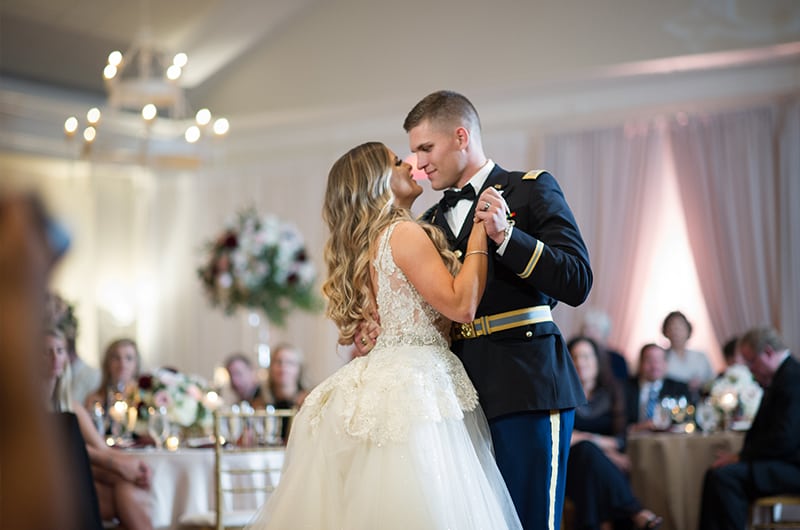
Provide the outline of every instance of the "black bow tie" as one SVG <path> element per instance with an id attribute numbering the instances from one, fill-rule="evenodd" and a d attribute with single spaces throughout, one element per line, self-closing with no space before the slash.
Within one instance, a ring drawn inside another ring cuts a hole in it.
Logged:
<path id="1" fill-rule="evenodd" d="M 442 198 L 439 203 L 441 210 L 444 211 L 456 205 L 460 200 L 474 200 L 476 196 L 475 190 L 470 183 L 465 186 L 459 192 L 451 189 L 445 190 Z"/>

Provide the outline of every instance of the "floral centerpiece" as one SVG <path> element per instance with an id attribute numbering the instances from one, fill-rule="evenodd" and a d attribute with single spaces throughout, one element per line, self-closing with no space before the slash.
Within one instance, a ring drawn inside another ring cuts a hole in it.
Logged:
<path id="1" fill-rule="evenodd" d="M 149 408 L 164 409 L 170 422 L 185 428 L 203 431 L 210 429 L 213 423 L 212 411 L 207 402 L 208 385 L 204 379 L 195 375 L 189 375 L 162 368 L 153 373 L 140 376 L 138 384 L 140 401 L 139 408 L 139 418 L 147 420 Z"/>
<path id="2" fill-rule="evenodd" d="M 721 411 L 726 417 L 751 423 L 754 418 L 759 406 L 763 391 L 753 377 L 746 365 L 733 365 L 726 370 L 723 376 L 714 381 L 710 390 L 710 397 L 713 405 Z"/>
<path id="3" fill-rule="evenodd" d="M 315 269 L 308 257 L 302 237 L 294 225 L 283 222 L 271 215 L 259 215 L 254 208 L 246 208 L 230 220 L 221 234 L 206 244 L 208 254 L 203 265 L 197 271 L 203 286 L 213 306 L 222 307 L 227 314 L 231 314 L 239 307 L 262 310 L 271 322 L 282 325 L 288 312 L 294 308 L 309 310 L 317 309 L 320 304 L 314 293 Z"/>

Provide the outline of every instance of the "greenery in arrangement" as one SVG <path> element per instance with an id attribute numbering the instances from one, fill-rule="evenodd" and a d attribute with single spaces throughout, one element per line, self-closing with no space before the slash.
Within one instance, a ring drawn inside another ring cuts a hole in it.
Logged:
<path id="1" fill-rule="evenodd" d="M 212 409 L 206 401 L 208 386 L 204 379 L 196 375 L 180 373 L 169 369 L 160 369 L 152 374 L 147 374 L 140 376 L 138 383 L 140 406 L 139 418 L 147 420 L 149 408 L 164 409 L 170 422 L 185 427 L 191 427 L 195 426 L 209 428 L 212 423 Z"/>
<path id="2" fill-rule="evenodd" d="M 302 236 L 294 225 L 283 222 L 271 215 L 259 215 L 253 207 L 238 212 L 219 236 L 206 244 L 207 255 L 198 273 L 205 291 L 213 306 L 222 308 L 228 315 L 241 308 L 262 310 L 269 320 L 278 325 L 283 325 L 287 315 L 292 309 L 317 310 L 321 304 L 314 290 L 316 271 L 307 254 Z"/>

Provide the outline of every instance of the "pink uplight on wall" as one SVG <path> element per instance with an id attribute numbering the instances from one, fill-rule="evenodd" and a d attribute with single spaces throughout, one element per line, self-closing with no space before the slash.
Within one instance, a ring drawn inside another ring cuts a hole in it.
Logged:
<path id="1" fill-rule="evenodd" d="M 403 160 L 408 163 L 412 166 L 412 178 L 415 180 L 427 180 L 427 176 L 424 171 L 417 168 L 417 157 L 415 153 L 412 153 Z"/>

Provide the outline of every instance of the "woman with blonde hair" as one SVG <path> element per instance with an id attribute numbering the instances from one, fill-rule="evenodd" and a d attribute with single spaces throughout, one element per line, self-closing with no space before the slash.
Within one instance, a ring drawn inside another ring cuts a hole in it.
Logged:
<path id="1" fill-rule="evenodd" d="M 103 439 L 97 431 L 87 411 L 78 403 L 72 400 L 70 394 L 70 369 L 65 336 L 58 329 L 52 328 L 46 333 L 46 355 L 48 362 L 44 373 L 46 394 L 51 410 L 55 412 L 75 415 L 91 466 L 91 472 L 98 501 L 100 514 L 104 520 L 118 520 L 120 528 L 131 530 L 152 530 L 150 515 L 150 490 L 151 471 L 147 464 L 134 456 L 112 449 L 105 444 Z"/>
<path id="2" fill-rule="evenodd" d="M 252 528 L 381 529 L 516 529 L 521 527 L 510 498 L 492 456 L 488 428 L 475 391 L 461 363 L 449 349 L 450 321 L 472 321 L 484 288 L 488 264 L 487 237 L 478 211 L 461 267 L 446 245 L 441 232 L 415 222 L 407 208 L 422 190 L 411 177 L 411 167 L 381 143 L 373 142 L 354 147 L 336 162 L 329 173 L 322 215 L 331 233 L 324 252 L 329 274 L 322 289 L 328 300 L 327 315 L 338 325 L 340 344 L 351 344 L 361 321 L 379 319 L 382 330 L 369 355 L 355 358 L 319 385 L 305 399 L 291 430 L 281 482 Z"/>

